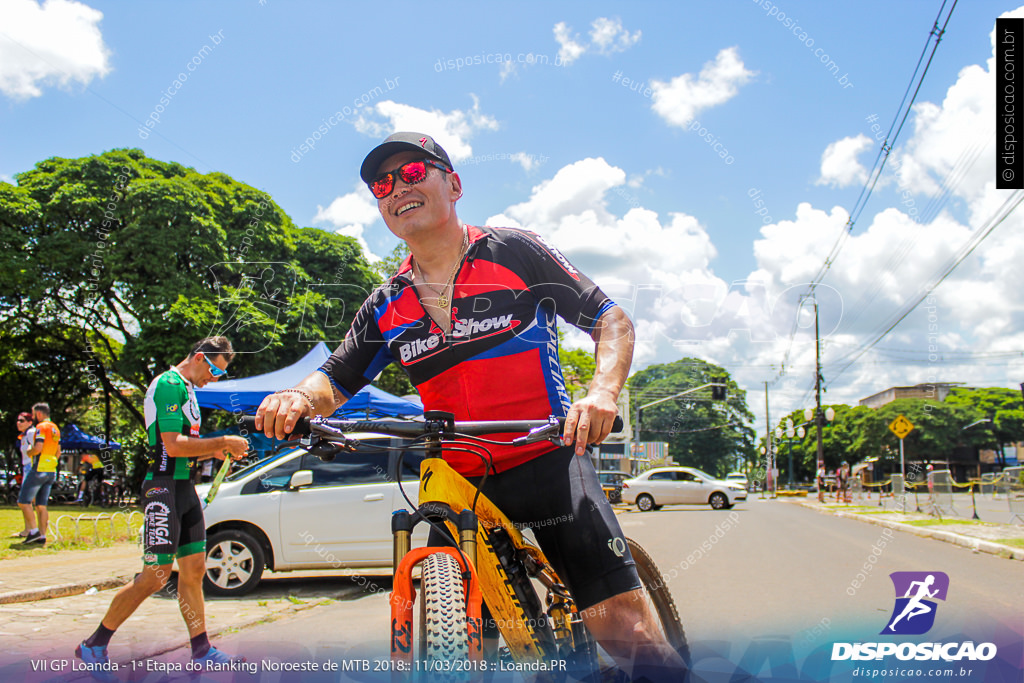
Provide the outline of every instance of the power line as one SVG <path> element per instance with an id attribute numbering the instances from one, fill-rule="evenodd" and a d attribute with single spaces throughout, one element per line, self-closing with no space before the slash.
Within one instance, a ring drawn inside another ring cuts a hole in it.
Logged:
<path id="1" fill-rule="evenodd" d="M 939 25 L 947 1 L 944 0 L 934 21 L 905 92 L 867 179 L 849 214 L 848 220 L 819 270 L 808 287 L 807 294 L 813 295 L 817 287 L 828 273 L 849 237 L 857 220 L 864 209 L 871 195 L 894 145 L 912 108 L 958 0 L 954 0 L 940 30 Z M 771 383 L 775 384 L 785 371 L 797 327 L 795 319 L 789 342 L 779 373 Z M 918 79 L 917 74 L 934 36 L 935 42 L 924 68 Z M 907 97 L 913 87 L 913 93 L 908 104 Z M 798 309 L 794 316 L 800 315 Z"/>
<path id="2" fill-rule="evenodd" d="M 832 377 L 833 381 L 847 369 L 859 358 L 876 344 L 901 322 L 971 254 L 992 232 L 997 227 L 1024 201 L 1024 191 L 1017 189 L 989 219 L 986 225 L 981 226 L 963 246 L 950 264 L 946 266 L 933 284 L 927 285 L 920 289 L 912 302 L 894 315 L 895 319 L 890 323 L 869 343 L 858 351 L 847 355 L 850 360 L 838 371 Z M 837 362 L 843 362 L 844 358 Z"/>

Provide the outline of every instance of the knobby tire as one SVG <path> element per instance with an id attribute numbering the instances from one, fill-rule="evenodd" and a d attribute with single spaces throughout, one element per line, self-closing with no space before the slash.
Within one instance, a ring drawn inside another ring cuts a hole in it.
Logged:
<path id="1" fill-rule="evenodd" d="M 428 663 L 433 661 L 446 662 L 468 659 L 469 652 L 466 599 L 460 566 L 457 560 L 447 553 L 434 553 L 422 561 L 421 602 L 419 631 L 422 645 L 421 659 Z M 430 680 L 466 680 L 467 669 L 447 668 L 439 670 L 428 668 Z"/>

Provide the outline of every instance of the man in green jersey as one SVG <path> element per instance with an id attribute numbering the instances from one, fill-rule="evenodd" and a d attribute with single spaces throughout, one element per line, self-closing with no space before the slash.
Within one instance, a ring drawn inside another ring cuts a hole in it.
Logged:
<path id="1" fill-rule="evenodd" d="M 205 439 L 199 438 L 200 412 L 194 389 L 221 378 L 234 354 L 230 341 L 224 337 L 209 337 L 196 343 L 186 358 L 156 378 L 147 391 L 144 406 L 151 460 L 140 497 L 144 510 L 144 567 L 134 580 L 117 593 L 97 630 L 76 648 L 76 656 L 90 664 L 109 665 L 106 647 L 113 633 L 145 599 L 163 587 L 169 577 L 174 559 L 178 562 L 178 602 L 189 632 L 193 660 L 201 665 L 230 663 L 233 659 L 210 645 L 206 632 L 202 585 L 205 569 L 205 527 L 200 500 L 190 479 L 190 461 L 230 457 L 239 460 L 249 447 L 246 439 L 238 436 L 223 436 Z M 102 681 L 117 681 L 111 672 L 101 665 L 89 668 L 94 677 Z"/>

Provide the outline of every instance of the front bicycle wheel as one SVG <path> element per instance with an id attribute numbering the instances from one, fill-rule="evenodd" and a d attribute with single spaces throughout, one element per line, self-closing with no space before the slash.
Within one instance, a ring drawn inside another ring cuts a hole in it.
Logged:
<path id="1" fill-rule="evenodd" d="M 663 635 L 670 645 L 682 658 L 688 667 L 690 663 L 690 654 L 683 627 L 666 581 L 650 555 L 634 540 L 627 538 L 627 544 L 644 588 L 644 593 L 652 612 L 656 615 Z"/>
<path id="2" fill-rule="evenodd" d="M 449 553 L 433 553 L 422 562 L 421 584 L 420 637 L 422 645 L 421 658 L 428 663 L 427 671 L 433 671 L 428 662 L 449 662 L 468 659 L 469 651 L 466 600 L 460 564 Z M 457 667 L 446 666 L 438 670 L 461 671 Z"/>

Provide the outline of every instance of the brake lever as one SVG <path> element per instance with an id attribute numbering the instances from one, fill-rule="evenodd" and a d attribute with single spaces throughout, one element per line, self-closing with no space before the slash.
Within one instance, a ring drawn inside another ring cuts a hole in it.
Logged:
<path id="1" fill-rule="evenodd" d="M 546 425 L 531 430 L 527 435 L 513 439 L 513 446 L 520 446 L 547 440 L 557 445 L 561 445 L 560 434 L 560 426 L 556 417 L 549 417 L 549 421 Z"/>
<path id="2" fill-rule="evenodd" d="M 334 427 L 319 419 L 310 420 L 310 427 L 311 433 L 309 437 L 300 440 L 300 443 L 312 445 L 315 447 L 317 443 L 325 441 L 335 446 L 340 450 L 351 452 L 355 451 L 360 442 L 356 439 L 352 439 L 346 436 L 344 432 Z"/>
<path id="3" fill-rule="evenodd" d="M 332 462 L 339 452 L 354 452 L 359 444 L 359 440 L 347 438 L 342 432 L 322 425 L 324 434 L 311 434 L 307 437 L 300 439 L 300 443 L 304 446 L 309 453 L 317 457 L 324 462 Z M 333 437 L 337 439 L 326 439 L 325 434 Z"/>

